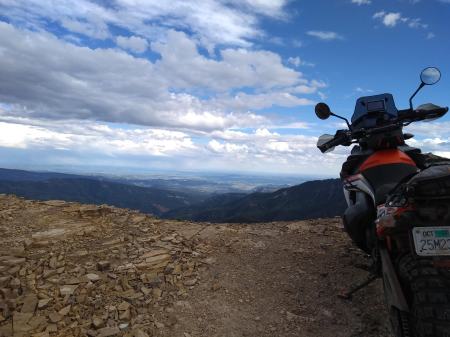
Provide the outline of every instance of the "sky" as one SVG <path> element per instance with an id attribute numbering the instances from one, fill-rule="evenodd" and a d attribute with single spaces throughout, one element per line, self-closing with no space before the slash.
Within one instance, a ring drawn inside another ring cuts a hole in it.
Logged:
<path id="1" fill-rule="evenodd" d="M 31 169 L 68 169 L 81 168 L 115 170 L 121 168 L 133 170 L 205 171 L 336 176 L 350 149 L 341 147 L 331 154 L 322 155 L 315 146 L 318 136 L 344 127 L 338 119 L 318 120 L 314 114 L 314 104 L 326 101 L 335 113 L 350 117 L 357 97 L 389 92 L 393 94 L 398 108 L 406 108 L 409 97 L 419 84 L 419 71 L 428 66 L 438 66 L 442 72 L 442 80 L 434 86 L 425 88 L 416 98 L 415 105 L 430 102 L 445 106 L 449 105 L 450 75 L 450 0 L 196 0 L 58 0 L 0 0 L 0 166 Z M 450 156 L 450 117 L 429 123 L 417 123 L 407 128 L 416 136 L 408 144 L 445 156 Z"/>

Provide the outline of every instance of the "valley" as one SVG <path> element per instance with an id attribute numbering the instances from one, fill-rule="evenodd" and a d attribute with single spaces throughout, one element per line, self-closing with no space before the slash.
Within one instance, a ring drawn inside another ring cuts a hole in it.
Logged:
<path id="1" fill-rule="evenodd" d="M 335 216 L 342 214 L 345 204 L 341 184 L 338 179 L 317 180 L 281 187 L 275 184 L 278 178 L 257 176 L 253 177 L 234 175 L 201 177 L 164 177 L 151 177 L 123 176 L 80 175 L 46 172 L 36 172 L 6 169 L 0 169 L 0 193 L 13 194 L 31 199 L 75 201 L 84 203 L 105 204 L 137 210 L 149 214 L 169 219 L 218 222 L 259 222 L 283 220 L 293 220 Z M 299 178 L 287 177 L 280 177 L 278 183 L 286 184 L 299 181 Z"/>

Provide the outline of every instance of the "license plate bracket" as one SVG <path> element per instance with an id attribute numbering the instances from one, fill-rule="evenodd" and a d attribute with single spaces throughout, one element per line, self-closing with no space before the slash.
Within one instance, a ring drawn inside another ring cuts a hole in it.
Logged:
<path id="1" fill-rule="evenodd" d="M 434 227 L 414 227 L 412 231 L 416 253 L 417 255 L 422 256 L 450 256 L 450 226 L 438 226 Z"/>

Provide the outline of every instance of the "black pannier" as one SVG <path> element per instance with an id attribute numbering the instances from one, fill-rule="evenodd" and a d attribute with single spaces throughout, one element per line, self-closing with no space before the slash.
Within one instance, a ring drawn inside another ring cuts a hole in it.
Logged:
<path id="1" fill-rule="evenodd" d="M 450 164 L 443 164 L 441 165 L 434 165 L 427 168 L 415 175 L 408 181 L 405 184 L 405 190 L 407 198 L 422 199 L 422 198 L 433 199 L 450 198 Z"/>
<path id="2" fill-rule="evenodd" d="M 450 164 L 436 164 L 424 169 L 405 182 L 399 184 L 389 196 L 386 202 L 387 206 L 394 207 L 406 207 L 413 206 L 412 210 L 404 212 L 401 217 L 396 221 L 410 226 L 414 224 L 416 226 L 429 226 L 434 223 L 445 224 L 450 224 Z"/>

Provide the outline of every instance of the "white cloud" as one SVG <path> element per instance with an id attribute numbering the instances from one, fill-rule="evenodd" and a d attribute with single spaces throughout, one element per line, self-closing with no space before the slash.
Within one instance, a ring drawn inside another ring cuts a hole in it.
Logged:
<path id="1" fill-rule="evenodd" d="M 427 29 L 428 27 L 428 25 L 421 22 L 423 21 L 419 18 L 412 19 L 406 18 L 405 17 L 405 22 L 407 22 L 408 26 L 411 28 L 418 28 Z"/>
<path id="2" fill-rule="evenodd" d="M 356 87 L 354 90 L 355 92 L 363 94 L 369 94 L 374 92 L 374 90 L 370 89 L 360 88 L 362 87 Z"/>
<path id="3" fill-rule="evenodd" d="M 293 47 L 297 48 L 301 48 L 303 46 L 303 42 L 297 39 L 294 39 L 292 42 Z"/>
<path id="4" fill-rule="evenodd" d="M 195 43 L 183 33 L 172 31 L 168 32 L 166 42 L 153 44 L 153 51 L 160 53 L 161 57 L 155 64 L 145 59 L 137 58 L 119 50 L 81 47 L 59 40 L 50 34 L 17 29 L 7 23 L 0 23 L 0 78 L 0 102 L 11 104 L 16 108 L 4 113 L 33 117 L 59 119 L 77 118 L 137 124 L 160 127 L 168 127 L 208 129 L 220 129 L 236 126 L 247 126 L 262 122 L 264 118 L 248 111 L 274 105 L 287 106 L 313 104 L 310 100 L 295 96 L 295 86 L 306 81 L 301 73 L 283 65 L 280 57 L 273 52 L 226 48 L 220 52 L 221 59 L 217 60 L 199 54 Z M 260 93 L 230 96 L 229 91 L 251 87 Z M 211 97 L 200 99 L 193 94 L 204 90 Z M 237 108 L 246 113 L 232 113 Z"/>
<path id="5" fill-rule="evenodd" d="M 337 33 L 336 32 L 328 31 L 318 31 L 312 30 L 314 31 L 308 31 L 307 34 L 308 35 L 315 37 L 322 40 L 328 41 L 332 40 L 336 40 L 343 39 L 343 37 Z"/>
<path id="6" fill-rule="evenodd" d="M 410 28 L 416 28 L 427 29 L 428 25 L 422 22 L 422 18 L 413 18 L 403 17 L 401 13 L 397 12 L 389 12 L 381 11 L 374 14 L 373 17 L 374 19 L 378 19 L 387 27 L 391 28 L 396 26 L 400 23 L 406 24 Z"/>
<path id="7" fill-rule="evenodd" d="M 61 18 L 61 26 L 72 32 L 77 33 L 88 36 L 98 39 L 105 39 L 110 37 L 111 35 L 107 26 L 103 21 L 95 19 L 91 21 L 85 21 L 75 20 L 68 18 Z"/>
<path id="8" fill-rule="evenodd" d="M 230 0 L 229 2 L 235 5 L 242 6 L 246 6 L 252 10 L 250 11 L 257 13 L 265 15 L 271 17 L 286 18 L 287 14 L 284 11 L 284 7 L 288 1 L 284 0 Z"/>
<path id="9" fill-rule="evenodd" d="M 245 46 L 252 44 L 250 40 L 263 36 L 263 32 L 259 27 L 259 16 L 266 16 L 281 20 L 287 16 L 284 10 L 287 0 L 270 1 L 264 0 L 247 0 L 243 1 L 231 0 L 203 0 L 200 4 L 195 1 L 175 0 L 170 1 L 150 0 L 117 0 L 112 3 L 90 0 L 62 0 L 58 1 L 40 0 L 21 0 L 9 1 L 3 0 L 0 4 L 0 13 L 14 22 L 34 27 L 44 27 L 46 20 L 57 23 L 72 32 L 98 39 L 105 39 L 111 36 L 110 25 L 114 25 L 151 40 L 159 39 L 166 28 L 182 29 L 189 27 L 195 36 L 206 45 L 211 44 L 229 44 Z"/>
<path id="10" fill-rule="evenodd" d="M 132 36 L 128 37 L 124 36 L 117 36 L 116 41 L 117 45 L 126 50 L 129 50 L 136 53 L 142 53 L 146 51 L 149 45 L 147 41 L 147 40 L 137 36 Z"/>
<path id="11" fill-rule="evenodd" d="M 382 22 L 385 26 L 390 27 L 395 27 L 400 20 L 401 18 L 401 14 L 399 13 L 387 13 L 383 11 L 382 11 L 374 14 L 373 18 L 377 19 L 381 19 Z"/>
<path id="12" fill-rule="evenodd" d="M 214 139 L 208 142 L 207 148 L 212 151 L 218 153 L 224 153 L 228 154 L 232 153 L 237 154 L 244 154 L 248 152 L 248 148 L 246 145 L 242 145 L 230 143 L 221 143 Z"/>
<path id="13" fill-rule="evenodd" d="M 10 122 L 0 122 L 0 146 L 24 149 L 36 149 L 41 148 L 84 152 L 89 153 L 102 153 L 112 155 L 162 156 L 187 153 L 195 150 L 196 146 L 186 133 L 161 129 L 137 128 L 133 129 L 112 127 L 104 124 L 82 122 L 74 120 L 64 126 L 51 123 L 42 123 L 38 125 L 22 124 Z M 33 121 L 26 121 L 33 124 Z"/>
<path id="14" fill-rule="evenodd" d="M 225 91 L 232 88 L 253 87 L 269 88 L 292 85 L 299 81 L 301 74 L 283 65 L 280 56 L 268 51 L 252 51 L 240 48 L 236 49 L 228 48 L 220 51 L 221 61 L 206 58 L 198 52 L 195 42 L 188 38 L 184 33 L 169 30 L 166 43 L 155 43 L 150 47 L 161 55 L 162 59 L 155 64 L 159 72 L 163 72 L 171 81 L 171 85 L 180 88 L 188 88 L 192 87 L 205 88 L 221 91 Z"/>
<path id="15" fill-rule="evenodd" d="M 438 122 L 428 122 L 414 123 L 405 128 L 407 131 L 416 135 L 428 138 L 432 136 L 439 135 L 442 137 L 450 137 L 450 122 L 446 121 L 440 121 Z"/>
<path id="16" fill-rule="evenodd" d="M 316 149 L 316 137 L 293 134 L 281 134 L 262 127 L 251 132 L 231 129 L 194 135 L 202 137 L 206 142 L 194 142 L 194 138 L 185 132 L 151 128 L 134 127 L 74 120 L 66 121 L 50 121 L 8 117 L 0 119 L 0 152 L 5 148 L 15 148 L 30 153 L 57 158 L 64 158 L 74 165 L 84 164 L 88 162 L 120 163 L 130 165 L 135 162 L 141 163 L 150 161 L 154 165 L 175 160 L 177 169 L 227 169 L 270 172 L 275 170 L 279 172 L 308 173 L 312 170 L 318 174 L 337 173 L 341 163 L 345 158 L 345 154 L 338 151 L 335 154 L 324 156 Z M 296 128 L 305 126 L 301 123 L 296 125 L 284 125 Z"/>
<path id="17" fill-rule="evenodd" d="M 318 172 L 329 173 L 329 169 L 338 170 L 340 153 L 323 157 L 315 147 L 316 137 L 298 135 L 298 129 L 310 128 L 308 123 L 287 121 L 277 114 L 263 115 L 254 111 L 274 106 L 289 107 L 315 104 L 314 95 L 322 95 L 320 89 L 327 86 L 324 82 L 307 78 L 292 66 L 310 65 L 297 56 L 286 60 L 273 52 L 251 48 L 260 38 L 269 39 L 260 27 L 261 15 L 283 21 L 289 18 L 285 10 L 287 0 L 204 0 L 199 7 L 195 1 L 118 0 L 113 3 L 91 0 L 62 0 L 58 2 L 30 0 L 0 0 L 0 11 L 11 23 L 0 23 L 0 151 L 10 148 L 29 154 L 53 153 L 59 164 L 60 153 L 66 153 L 71 162 L 85 163 L 106 158 L 105 163 L 117 159 L 127 164 L 130 157 L 148 159 L 151 165 L 155 165 L 154 157 L 171 160 L 177 168 L 218 169 L 226 167 L 251 171 L 308 172 L 312 169 Z M 343 38 L 336 33 L 313 31 L 311 36 L 327 40 Z M 62 36 L 57 37 L 46 30 L 48 22 L 64 27 Z M 151 60 L 135 56 L 148 50 L 158 56 Z M 113 46 L 109 48 L 98 47 L 94 41 L 87 42 L 86 38 L 107 40 L 99 44 Z M 299 48 L 301 42 L 294 39 L 293 44 Z M 284 128 L 283 132 L 274 132 L 275 128 Z M 117 31 L 123 31 L 122 36 L 114 36 Z"/>
<path id="18" fill-rule="evenodd" d="M 232 165 L 234 167 L 239 167 L 244 170 L 270 171 L 276 170 L 280 172 L 282 166 L 282 171 L 296 173 L 303 172 L 329 175 L 335 173 L 336 175 L 343 160 L 344 162 L 347 151 L 346 149 L 327 155 L 322 155 L 316 147 L 317 138 L 301 135 L 283 135 L 272 132 L 266 129 L 259 129 L 250 134 L 246 134 L 245 137 L 239 133 L 231 137 L 219 137 L 217 134 L 213 135 L 215 138 L 208 143 L 206 148 L 209 152 L 203 162 L 207 167 L 210 162 L 221 163 L 225 167 Z"/>
<path id="19" fill-rule="evenodd" d="M 316 65 L 313 63 L 307 62 L 300 59 L 300 57 L 296 56 L 298 57 L 289 57 L 287 61 L 289 63 L 295 66 L 295 67 L 304 66 L 308 66 L 312 67 Z"/>
<path id="20" fill-rule="evenodd" d="M 225 106 L 230 107 L 234 110 L 239 111 L 247 111 L 250 109 L 258 109 L 256 110 L 267 108 L 274 106 L 291 107 L 308 105 L 312 105 L 315 103 L 313 100 L 305 98 L 300 98 L 295 95 L 296 88 L 291 88 L 292 93 L 284 91 L 261 94 L 253 94 L 251 95 L 241 92 L 231 97 L 223 98 L 219 98 L 214 101 L 215 105 L 222 110 Z M 310 94 L 315 92 L 317 88 L 311 87 L 305 87 L 305 90 L 303 90 L 302 94 Z"/>
<path id="21" fill-rule="evenodd" d="M 351 0 L 352 3 L 359 5 L 368 5 L 372 3 L 372 1 L 370 0 Z"/>

